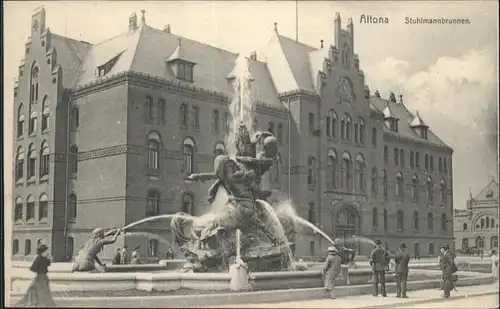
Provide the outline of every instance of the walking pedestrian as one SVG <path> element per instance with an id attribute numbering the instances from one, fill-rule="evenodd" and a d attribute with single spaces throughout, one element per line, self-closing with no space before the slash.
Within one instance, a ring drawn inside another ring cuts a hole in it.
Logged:
<path id="1" fill-rule="evenodd" d="M 408 266 L 410 259 L 410 255 L 406 251 L 406 246 L 403 242 L 400 246 L 399 251 L 395 255 L 394 259 L 396 264 L 395 268 L 397 293 L 396 297 L 408 298 L 407 293 L 407 281 L 409 270 Z"/>
<path id="2" fill-rule="evenodd" d="M 380 291 L 382 296 L 386 297 L 385 273 L 389 264 L 390 259 L 389 255 L 387 251 L 381 247 L 381 241 L 376 239 L 375 243 L 375 247 L 370 255 L 370 264 L 372 268 L 373 274 L 374 289 L 373 296 L 378 296 L 378 284 L 380 283 L 381 288 Z"/>
<path id="3" fill-rule="evenodd" d="M 337 248 L 333 246 L 327 248 L 328 255 L 325 261 L 324 267 L 322 273 L 324 284 L 325 289 L 327 290 L 329 294 L 331 299 L 336 299 L 334 290 L 335 286 L 335 280 L 339 275 L 341 271 L 341 258 L 338 254 Z"/>
<path id="4" fill-rule="evenodd" d="M 56 307 L 52 297 L 49 285 L 49 280 L 47 274 L 51 261 L 48 255 L 48 247 L 44 244 L 42 244 L 37 247 L 37 256 L 29 270 L 37 274 L 24 296 L 14 307 Z"/>
<path id="5" fill-rule="evenodd" d="M 443 244 L 440 248 L 442 255 L 440 262 L 440 268 L 442 272 L 443 276 L 443 293 L 442 298 L 449 298 L 451 289 L 453 288 L 453 274 L 457 272 L 458 270 L 454 260 L 455 254 L 451 252 L 449 247 L 447 244 Z"/>
<path id="6" fill-rule="evenodd" d="M 119 265 L 121 262 L 121 250 L 119 247 L 116 251 L 116 252 L 112 260 L 112 265 Z"/>
<path id="7" fill-rule="evenodd" d="M 492 249 L 491 252 L 491 258 L 490 256 L 492 263 L 492 274 L 494 278 L 494 279 L 498 280 L 499 278 L 498 262 L 499 260 L 498 254 L 496 249 Z"/>

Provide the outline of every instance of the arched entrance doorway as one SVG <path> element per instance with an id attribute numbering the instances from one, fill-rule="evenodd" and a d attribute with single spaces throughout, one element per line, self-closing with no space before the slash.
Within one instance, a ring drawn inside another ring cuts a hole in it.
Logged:
<path id="1" fill-rule="evenodd" d="M 334 232 L 335 238 L 340 238 L 343 242 L 344 246 L 354 249 L 358 249 L 358 245 L 352 237 L 359 234 L 359 217 L 358 213 L 354 207 L 350 206 L 345 206 L 338 209 L 335 216 L 336 220 L 335 223 Z"/>

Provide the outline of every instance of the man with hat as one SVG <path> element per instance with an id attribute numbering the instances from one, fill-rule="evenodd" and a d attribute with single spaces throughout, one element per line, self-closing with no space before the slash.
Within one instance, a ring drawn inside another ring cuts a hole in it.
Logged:
<path id="1" fill-rule="evenodd" d="M 398 251 L 395 255 L 394 259 L 396 264 L 395 269 L 396 279 L 397 297 L 407 298 L 407 281 L 409 269 L 408 265 L 411 257 L 405 250 L 407 246 L 402 242 Z"/>
<path id="2" fill-rule="evenodd" d="M 325 288 L 329 293 L 331 299 L 336 299 L 334 291 L 335 285 L 335 279 L 339 276 L 341 269 L 341 257 L 337 254 L 338 252 L 335 246 L 331 246 L 327 248 L 328 255 L 325 261 L 325 264 L 323 268 L 322 274 Z"/>
<path id="3" fill-rule="evenodd" d="M 378 296 L 378 285 L 380 282 L 381 288 L 381 295 L 386 298 L 385 272 L 388 266 L 389 262 L 389 255 L 387 251 L 381 247 L 381 240 L 375 240 L 375 247 L 370 255 L 370 265 L 371 265 L 374 277 L 373 279 L 374 285 L 374 289 L 373 296 Z"/>
<path id="4" fill-rule="evenodd" d="M 440 269 L 442 270 L 443 280 L 443 298 L 449 298 L 451 289 L 453 288 L 453 274 L 458 271 L 454 259 L 455 255 L 451 252 L 448 244 L 443 244 L 440 248 L 442 255 L 440 262 Z"/>

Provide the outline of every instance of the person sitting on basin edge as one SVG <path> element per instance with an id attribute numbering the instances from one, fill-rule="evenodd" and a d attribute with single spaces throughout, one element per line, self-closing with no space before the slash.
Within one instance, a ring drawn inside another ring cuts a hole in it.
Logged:
<path id="1" fill-rule="evenodd" d="M 397 293 L 396 297 L 408 298 L 407 293 L 406 295 L 407 289 L 407 281 L 409 270 L 408 265 L 411 257 L 405 250 L 406 246 L 403 242 L 399 247 L 399 251 L 395 255 L 394 259 L 396 264 L 395 268 L 396 278 L 396 283 Z"/>
<path id="2" fill-rule="evenodd" d="M 378 285 L 380 282 L 381 288 L 381 296 L 386 297 L 385 273 L 388 266 L 388 260 L 387 258 L 388 254 L 386 250 L 381 247 L 381 241 L 376 239 L 375 243 L 375 247 L 370 255 L 370 264 L 372 268 L 373 274 L 373 279 L 374 289 L 373 296 L 378 296 Z"/>
<path id="3" fill-rule="evenodd" d="M 328 253 L 323 269 L 322 274 L 325 289 L 328 291 L 331 299 L 336 299 L 334 290 L 335 286 L 335 280 L 339 275 L 341 271 L 341 258 L 338 254 L 336 247 L 332 246 L 327 249 Z"/>
<path id="4" fill-rule="evenodd" d="M 105 267 L 105 264 L 102 263 L 97 256 L 104 246 L 115 243 L 118 237 L 122 231 L 116 228 L 112 229 L 105 234 L 104 229 L 100 228 L 96 228 L 93 232 L 91 237 L 84 245 L 78 254 L 76 258 L 72 268 L 72 272 L 78 271 L 79 272 L 87 272 L 92 271 L 96 269 L 95 262 L 97 262 L 100 266 Z M 114 236 L 110 239 L 106 239 L 105 237 L 114 234 Z"/>

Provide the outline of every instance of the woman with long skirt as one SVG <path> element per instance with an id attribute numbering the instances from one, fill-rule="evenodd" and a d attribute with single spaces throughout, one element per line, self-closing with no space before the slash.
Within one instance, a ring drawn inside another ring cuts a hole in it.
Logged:
<path id="1" fill-rule="evenodd" d="M 49 285 L 49 280 L 47 275 L 49 265 L 50 267 L 51 262 L 48 256 L 48 247 L 42 243 L 37 249 L 37 256 L 29 270 L 37 274 L 24 296 L 14 307 L 56 307 L 52 297 Z"/>

